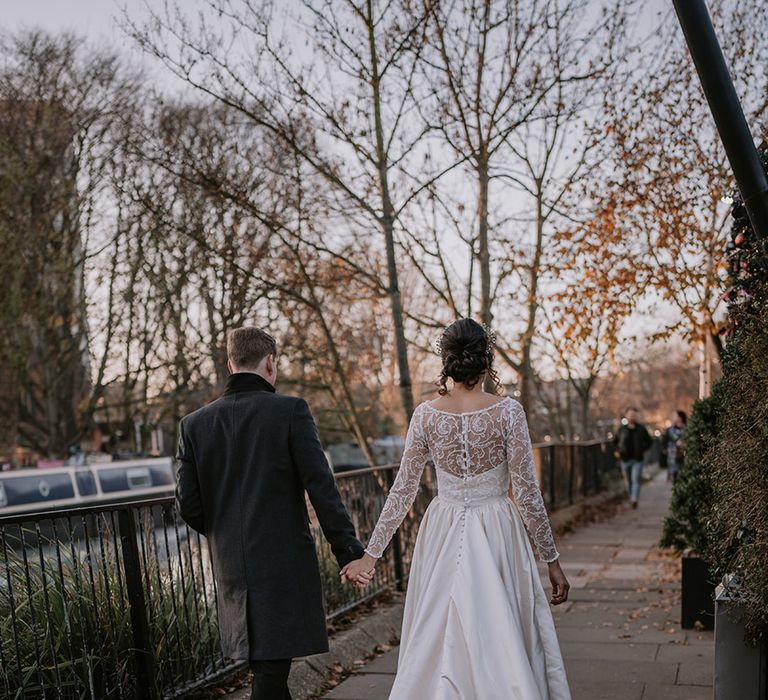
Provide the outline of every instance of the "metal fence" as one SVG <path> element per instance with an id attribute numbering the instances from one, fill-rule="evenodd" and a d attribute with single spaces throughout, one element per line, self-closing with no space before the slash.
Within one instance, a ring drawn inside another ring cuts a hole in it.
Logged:
<path id="1" fill-rule="evenodd" d="M 223 658 L 219 642 L 215 607 L 216 591 L 206 541 L 177 518 L 172 498 L 163 498 L 134 503 L 7 517 L 0 520 L 0 696 L 15 698 L 104 698 L 170 696 L 231 671 L 233 663 Z"/>
<path id="2" fill-rule="evenodd" d="M 206 540 L 186 526 L 177 516 L 171 497 L 144 501 L 0 518 L 0 694 L 10 698 L 66 698 L 175 697 L 232 672 L 238 665 L 223 657 L 218 637 L 215 584 Z M 315 534 L 329 620 L 392 587 L 402 588 L 408 574 L 419 521 L 437 488 L 433 472 L 427 469 L 414 506 L 380 562 L 374 581 L 364 592 L 340 583 L 334 558 L 318 530 Z M 610 473 L 618 474 L 610 448 L 602 442 L 537 446 L 535 453 L 543 494 L 550 509 L 565 506 L 600 490 Z M 389 466 L 337 474 L 337 484 L 362 540 L 368 540 L 398 467 Z"/>
<path id="3" fill-rule="evenodd" d="M 548 443 L 535 446 L 534 455 L 541 490 L 548 509 L 553 510 L 571 505 L 602 490 L 608 480 L 621 477 L 613 450 L 613 443 L 596 440 L 571 443 L 552 444 Z"/>

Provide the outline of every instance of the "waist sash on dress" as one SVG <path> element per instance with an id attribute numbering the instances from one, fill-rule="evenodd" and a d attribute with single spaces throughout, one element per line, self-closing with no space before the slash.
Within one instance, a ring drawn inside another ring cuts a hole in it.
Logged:
<path id="1" fill-rule="evenodd" d="M 508 494 L 509 484 L 509 473 L 505 464 L 475 475 L 457 476 L 437 468 L 438 498 L 440 502 L 469 507 L 483 505 L 506 498 Z"/>

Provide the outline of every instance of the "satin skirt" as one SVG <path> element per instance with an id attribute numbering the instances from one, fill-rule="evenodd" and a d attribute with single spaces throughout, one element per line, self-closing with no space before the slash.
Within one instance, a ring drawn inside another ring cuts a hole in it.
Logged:
<path id="1" fill-rule="evenodd" d="M 469 507 L 436 497 L 430 505 L 422 521 L 416 543 L 406 598 L 397 675 L 389 700 L 570 700 L 570 693 L 548 600 L 538 575 L 535 557 L 515 505 L 507 496 L 497 496 Z"/>

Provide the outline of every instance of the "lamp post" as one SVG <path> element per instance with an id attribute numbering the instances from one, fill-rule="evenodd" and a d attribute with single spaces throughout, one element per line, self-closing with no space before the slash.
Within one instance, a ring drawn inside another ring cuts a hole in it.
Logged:
<path id="1" fill-rule="evenodd" d="M 768 179 L 762 166 L 714 30 L 705 0 L 672 0 L 717 128 L 755 234 L 761 238 L 768 238 Z"/>

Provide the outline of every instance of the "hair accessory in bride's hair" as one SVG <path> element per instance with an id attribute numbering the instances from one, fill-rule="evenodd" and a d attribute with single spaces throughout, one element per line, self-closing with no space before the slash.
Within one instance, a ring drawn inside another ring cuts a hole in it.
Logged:
<path id="1" fill-rule="evenodd" d="M 490 348 L 495 348 L 496 344 L 496 334 L 494 330 L 489 326 L 487 324 L 483 324 L 482 326 L 488 338 Z"/>
<path id="2" fill-rule="evenodd" d="M 496 344 L 496 333 L 491 327 L 486 324 L 482 324 L 482 327 L 488 339 L 488 348 L 491 349 L 495 348 Z M 435 337 L 432 343 L 434 350 L 438 355 L 442 355 L 442 347 L 445 330 L 443 330 Z"/>

